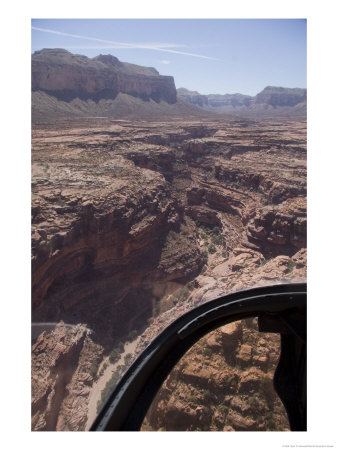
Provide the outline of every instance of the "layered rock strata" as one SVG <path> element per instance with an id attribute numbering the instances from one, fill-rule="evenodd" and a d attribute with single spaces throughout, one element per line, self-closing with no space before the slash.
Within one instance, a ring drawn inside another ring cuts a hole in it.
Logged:
<path id="1" fill-rule="evenodd" d="M 189 229 L 183 216 L 183 207 L 171 196 L 167 183 L 159 173 L 148 170 L 141 170 L 124 158 L 103 153 L 98 150 L 90 152 L 84 150 L 76 151 L 79 158 L 77 165 L 74 161 L 74 150 L 61 151 L 59 156 L 53 155 L 47 182 L 38 176 L 33 184 L 32 248 L 33 252 L 32 268 L 33 310 L 34 321 L 58 321 L 62 319 L 69 323 L 86 322 L 90 328 L 107 333 L 107 316 L 109 321 L 108 340 L 138 327 L 136 321 L 141 323 L 152 315 L 153 302 L 159 299 L 159 294 L 154 295 L 155 286 L 172 280 L 184 282 L 197 275 L 202 267 L 201 256 L 194 237 L 194 224 Z M 176 254 L 167 242 L 169 231 L 176 232 Z M 129 314 L 137 300 L 137 313 L 134 318 Z M 43 169 L 39 163 L 32 168 L 40 174 Z M 126 331 L 121 330 L 122 325 L 128 324 Z M 95 160 L 93 167 L 91 157 Z"/>
<path id="2" fill-rule="evenodd" d="M 86 421 L 83 411 L 87 406 L 87 399 L 95 377 L 98 365 L 102 357 L 102 348 L 91 340 L 91 331 L 84 325 L 68 326 L 60 322 L 51 333 L 42 332 L 37 339 L 32 348 L 32 428 L 37 431 L 74 430 L 84 429 Z"/>
<path id="3" fill-rule="evenodd" d="M 173 78 L 169 76 L 162 76 L 154 69 L 121 62 L 115 57 L 111 55 L 100 55 L 94 58 L 88 58 L 82 55 L 75 55 L 63 49 L 45 49 L 33 53 L 32 58 L 32 90 L 46 92 L 59 100 L 70 101 L 76 98 L 84 100 L 92 100 L 96 102 L 102 99 L 114 99 L 119 92 L 147 100 L 152 99 L 157 102 L 163 100 L 170 104 L 176 103 L 176 90 Z"/>

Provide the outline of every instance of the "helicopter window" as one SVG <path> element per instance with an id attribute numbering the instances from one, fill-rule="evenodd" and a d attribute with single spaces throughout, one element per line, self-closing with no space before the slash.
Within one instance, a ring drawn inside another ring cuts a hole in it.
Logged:
<path id="1" fill-rule="evenodd" d="M 273 377 L 279 357 L 280 349 L 280 335 L 272 333 L 262 333 L 257 330 L 257 318 L 249 318 L 226 325 L 211 332 L 198 341 L 181 359 L 168 376 L 153 401 L 142 424 L 141 431 L 286 431 L 290 429 L 286 411 L 273 386 Z"/>

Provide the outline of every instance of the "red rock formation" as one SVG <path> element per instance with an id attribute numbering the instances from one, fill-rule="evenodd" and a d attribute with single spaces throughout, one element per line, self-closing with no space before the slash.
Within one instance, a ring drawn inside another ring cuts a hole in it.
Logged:
<path id="1" fill-rule="evenodd" d="M 256 249 L 260 249 L 264 253 L 271 251 L 275 254 L 293 252 L 297 249 L 306 247 L 306 201 L 303 197 L 297 198 L 287 200 L 277 206 L 268 206 L 248 212 L 248 221 L 246 227 L 246 232 L 249 243 L 256 244 Z"/>
<path id="2" fill-rule="evenodd" d="M 86 419 L 83 413 L 87 406 L 89 393 L 96 374 L 103 349 L 98 345 L 93 343 L 90 337 L 91 331 L 84 325 L 79 324 L 70 328 L 62 322 L 56 326 L 54 331 L 48 334 L 44 332 L 38 337 L 32 348 L 32 428 L 37 431 L 72 430 L 84 430 Z"/>

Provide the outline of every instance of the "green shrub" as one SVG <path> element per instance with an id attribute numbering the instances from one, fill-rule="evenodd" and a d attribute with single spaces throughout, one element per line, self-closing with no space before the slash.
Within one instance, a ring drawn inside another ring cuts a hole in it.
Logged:
<path id="1" fill-rule="evenodd" d="M 129 365 L 132 359 L 132 355 L 133 354 L 129 353 L 127 354 L 126 354 L 124 358 L 124 362 L 126 366 Z"/>
<path id="2" fill-rule="evenodd" d="M 205 347 L 203 350 L 203 354 L 206 358 L 210 358 L 212 357 L 214 353 L 210 347 Z"/>
<path id="3" fill-rule="evenodd" d="M 222 235 L 212 235 L 211 239 L 213 243 L 213 244 L 217 245 L 221 245 L 223 244 L 223 240 Z"/>
<path id="4" fill-rule="evenodd" d="M 296 263 L 292 260 L 290 259 L 288 263 L 288 268 L 287 273 L 291 273 L 296 265 Z"/>
<path id="5" fill-rule="evenodd" d="M 188 398 L 188 402 L 191 403 L 195 404 L 199 404 L 200 400 L 199 399 L 196 395 L 190 395 Z"/>
<path id="6" fill-rule="evenodd" d="M 186 285 L 190 292 L 191 291 L 194 289 L 194 282 L 190 282 Z"/>
<path id="7" fill-rule="evenodd" d="M 213 228 L 211 232 L 211 235 L 214 236 L 219 236 L 221 233 L 221 229 L 220 231 L 219 226 L 218 228 L 217 226 Z"/>
<path id="8" fill-rule="evenodd" d="M 126 339 L 127 342 L 131 342 L 135 340 L 138 336 L 138 334 L 137 330 L 133 330 L 131 331 L 130 331 Z"/>
<path id="9" fill-rule="evenodd" d="M 216 247 L 212 244 L 211 243 L 208 247 L 208 249 L 209 253 L 214 254 L 216 251 Z"/>
<path id="10" fill-rule="evenodd" d="M 209 407 L 205 405 L 203 405 L 202 408 L 204 413 L 208 415 L 210 415 L 211 412 L 210 407 Z M 207 431 L 209 427 L 207 426 L 209 425 L 205 425 L 204 430 Z"/>
<path id="11" fill-rule="evenodd" d="M 108 366 L 107 362 L 105 362 L 102 366 L 100 372 L 99 371 L 99 376 L 102 376 L 103 375 L 105 371 Z"/>
<path id="12" fill-rule="evenodd" d="M 261 391 L 264 395 L 267 401 L 269 402 L 273 401 L 274 398 L 276 394 L 274 388 L 272 379 L 270 379 L 267 375 L 263 377 L 261 381 Z"/>
<path id="13" fill-rule="evenodd" d="M 96 375 L 98 370 L 99 366 L 98 362 L 94 361 L 96 362 L 92 362 L 92 363 L 89 370 L 90 375 L 91 375 L 94 379 Z"/>
<path id="14" fill-rule="evenodd" d="M 277 425 L 276 424 L 275 419 L 272 412 L 268 412 L 266 415 L 265 420 L 266 418 L 266 423 L 267 429 L 272 431 L 276 429 Z"/>
<path id="15" fill-rule="evenodd" d="M 120 353 L 122 353 L 124 350 L 124 344 L 121 342 L 119 342 L 116 347 L 117 351 Z"/>
<path id="16" fill-rule="evenodd" d="M 237 382 L 236 378 L 232 378 L 230 382 L 230 386 L 233 388 L 237 388 Z"/>
<path id="17" fill-rule="evenodd" d="M 205 232 L 201 230 L 200 233 L 201 238 L 205 240 L 208 238 L 208 237 Z"/>
<path id="18" fill-rule="evenodd" d="M 100 399 L 97 403 L 97 412 L 101 408 L 107 399 L 109 395 L 113 390 L 117 384 L 121 377 L 121 371 L 115 371 L 109 381 L 107 382 L 105 388 L 102 390 Z"/>
<path id="19" fill-rule="evenodd" d="M 207 402 L 211 402 L 211 401 L 213 397 L 212 393 L 208 390 L 206 390 L 208 389 L 204 390 L 203 395 L 203 400 Z"/>
<path id="20" fill-rule="evenodd" d="M 248 399 L 248 403 L 251 407 L 255 408 L 257 407 L 259 403 L 256 397 L 254 396 L 250 396 Z"/>
<path id="21" fill-rule="evenodd" d="M 121 351 L 121 347 L 117 347 L 113 349 L 109 355 L 109 361 L 112 363 L 116 362 L 119 358 L 121 353 L 122 353 L 123 349 L 123 346 Z"/>
<path id="22" fill-rule="evenodd" d="M 229 409 L 229 407 L 223 404 L 222 404 L 220 405 L 219 405 L 217 409 L 222 415 L 226 415 L 228 413 Z"/>

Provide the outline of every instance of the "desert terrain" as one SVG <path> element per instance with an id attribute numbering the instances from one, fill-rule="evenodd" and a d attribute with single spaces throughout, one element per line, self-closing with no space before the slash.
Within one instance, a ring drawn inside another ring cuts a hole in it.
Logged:
<path id="1" fill-rule="evenodd" d="M 220 116 L 216 119 L 172 117 L 161 120 L 120 120 L 105 118 L 93 118 L 34 125 L 32 131 L 32 320 L 34 324 L 55 323 L 55 329 L 47 328 L 32 341 L 32 429 L 37 430 L 87 430 L 93 417 L 93 398 L 101 397 L 92 390 L 101 389 L 109 377 L 111 389 L 132 361 L 162 329 L 178 316 L 193 307 L 224 294 L 249 287 L 291 281 L 304 281 L 306 276 L 306 124 L 304 120 L 253 120 Z M 238 430 L 287 429 L 287 421 L 277 398 L 271 398 L 271 385 L 267 394 L 255 393 L 260 373 L 271 381 L 278 354 L 278 335 L 263 337 L 256 331 L 254 322 L 242 322 L 232 330 L 221 329 L 192 348 L 182 371 L 173 373 L 181 400 L 169 399 L 173 390 L 167 388 L 149 414 L 145 429 L 165 429 L 166 405 L 180 412 L 180 429 L 199 429 Z M 206 404 L 205 396 L 218 402 L 223 394 L 219 389 L 225 376 L 232 385 L 232 400 L 228 396 L 221 410 Z M 198 391 L 212 371 L 215 382 L 204 396 Z M 229 351 L 227 341 L 229 334 L 234 336 L 234 347 Z M 175 429 L 177 422 L 169 420 L 168 429 Z"/>

